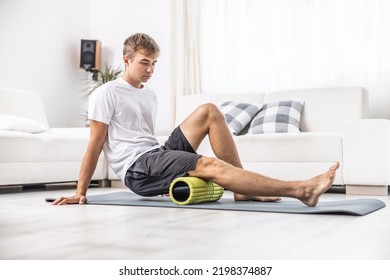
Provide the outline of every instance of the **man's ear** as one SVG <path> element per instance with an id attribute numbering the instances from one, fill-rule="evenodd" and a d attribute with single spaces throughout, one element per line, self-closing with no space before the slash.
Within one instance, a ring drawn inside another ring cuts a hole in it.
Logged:
<path id="1" fill-rule="evenodd" d="M 126 66 L 127 65 L 129 64 L 129 59 L 127 55 L 125 55 L 123 56 L 123 60 Z"/>

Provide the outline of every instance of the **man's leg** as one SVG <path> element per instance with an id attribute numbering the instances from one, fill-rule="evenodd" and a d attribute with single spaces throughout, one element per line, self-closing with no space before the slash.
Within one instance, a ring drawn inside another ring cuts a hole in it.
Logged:
<path id="1" fill-rule="evenodd" d="M 335 164 L 328 169 L 328 171 L 310 179 L 299 181 L 286 181 L 273 179 L 262 175 L 235 167 L 219 159 L 202 156 L 197 162 L 195 170 L 189 172 L 189 175 L 206 179 L 214 182 L 233 192 L 251 196 L 283 196 L 296 198 L 300 200 L 308 206 L 316 206 L 320 195 L 330 188 L 334 180 L 336 172 L 339 166 L 339 162 Z"/>
<path id="2" fill-rule="evenodd" d="M 236 167 L 243 168 L 233 139 L 230 131 L 227 126 L 224 116 L 215 105 L 210 103 L 211 104 L 205 104 L 201 106 L 186 118 L 180 126 L 183 133 L 195 151 L 196 151 L 207 134 L 209 137 L 210 144 L 216 157 Z M 271 201 L 277 201 L 281 199 L 278 197 L 256 197 L 256 196 L 234 193 L 234 200 L 248 200 Z"/>
<path id="3" fill-rule="evenodd" d="M 234 141 L 227 127 L 226 122 L 224 117 L 215 105 L 211 104 L 206 104 L 201 106 L 190 115 L 180 126 L 183 133 L 196 151 L 207 134 L 209 137 L 210 143 L 213 150 L 218 159 L 203 157 L 198 160 L 195 170 L 189 174 L 213 181 L 221 185 L 235 193 L 235 199 L 240 200 L 255 199 L 264 200 L 260 196 L 286 196 L 295 197 L 301 200 L 308 205 L 315 205 L 318 200 L 318 196 L 327 190 L 333 183 L 338 164 L 334 165 L 325 173 L 306 181 L 289 182 L 271 179 L 271 178 L 243 170 Z M 272 201 L 278 198 L 271 198 Z"/>
<path id="4" fill-rule="evenodd" d="M 180 126 L 183 133 L 194 149 L 196 151 L 206 135 L 208 135 L 211 146 L 215 155 L 220 159 L 231 164 L 236 167 L 243 168 L 233 139 L 226 123 L 225 118 L 214 104 L 204 104 L 192 113 Z M 235 193 L 234 196 L 235 200 L 248 200 L 271 201 L 276 201 L 281 198 L 275 197 L 257 197 Z"/>
<path id="5" fill-rule="evenodd" d="M 196 151 L 203 140 L 208 135 L 211 146 L 216 157 L 237 167 L 243 168 L 242 167 L 236 147 L 223 115 L 214 104 L 204 104 L 187 117 L 180 126 L 183 133 L 195 151 Z"/>

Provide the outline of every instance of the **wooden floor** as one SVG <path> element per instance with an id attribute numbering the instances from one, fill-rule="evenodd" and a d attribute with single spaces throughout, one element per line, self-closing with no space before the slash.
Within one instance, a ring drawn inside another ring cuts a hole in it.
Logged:
<path id="1" fill-rule="evenodd" d="M 53 206 L 45 202 L 43 198 L 72 194 L 74 189 L 40 190 L 15 193 L 0 194 L 0 259 L 5 260 L 51 260 L 140 259 L 149 260 L 153 259 L 202 260 L 226 259 L 310 260 L 333 260 L 337 259 L 362 260 L 390 260 L 390 206 L 362 217 L 339 215 L 314 215 L 266 213 L 179 209 L 175 208 L 154 208 L 84 205 Z M 321 200 L 340 200 L 358 198 L 363 196 L 348 196 L 342 193 L 327 193 L 322 196 Z M 91 188 L 88 194 L 123 191 L 117 188 Z M 376 197 L 389 204 L 390 196 Z M 231 192 L 224 195 L 231 197 Z"/>

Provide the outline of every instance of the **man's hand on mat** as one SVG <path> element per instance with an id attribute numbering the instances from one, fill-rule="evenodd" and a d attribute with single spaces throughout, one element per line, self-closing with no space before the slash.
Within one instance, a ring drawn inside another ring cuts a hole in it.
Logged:
<path id="1" fill-rule="evenodd" d="M 87 201 L 86 195 L 76 194 L 70 197 L 60 197 L 55 200 L 52 204 L 55 205 L 74 204 L 85 204 Z"/>
<path id="2" fill-rule="evenodd" d="M 245 195 L 234 193 L 234 200 L 237 201 L 251 201 L 268 202 L 276 202 L 281 200 L 281 198 L 279 197 L 267 197 L 257 196 Z"/>

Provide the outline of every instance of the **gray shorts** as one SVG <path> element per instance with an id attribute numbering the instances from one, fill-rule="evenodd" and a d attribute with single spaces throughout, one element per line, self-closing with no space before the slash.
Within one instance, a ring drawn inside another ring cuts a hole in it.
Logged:
<path id="1" fill-rule="evenodd" d="M 169 138 L 162 147 L 143 154 L 128 170 L 126 174 L 125 181 L 126 186 L 135 193 L 142 196 L 154 196 L 169 193 L 169 187 L 172 181 L 177 177 L 188 176 L 188 172 L 195 169 L 196 162 L 201 155 L 198 155 L 194 150 L 178 126 L 172 133 Z"/>

